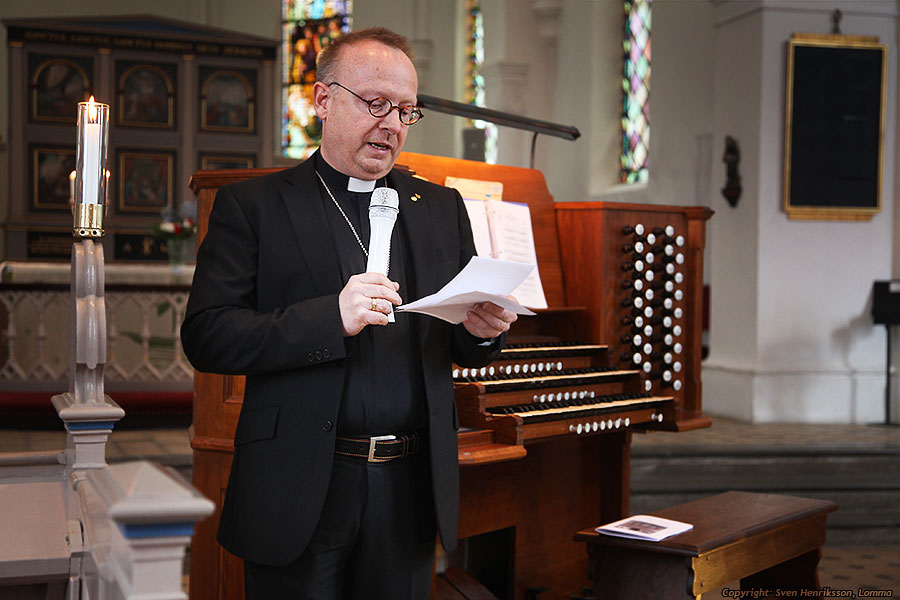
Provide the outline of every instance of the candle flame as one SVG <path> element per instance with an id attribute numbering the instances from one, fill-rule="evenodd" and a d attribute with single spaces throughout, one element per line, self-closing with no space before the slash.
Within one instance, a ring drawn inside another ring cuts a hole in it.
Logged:
<path id="1" fill-rule="evenodd" d="M 87 116 L 88 122 L 93 123 L 98 123 L 98 104 L 94 100 L 93 94 L 88 101 L 87 110 Z"/>

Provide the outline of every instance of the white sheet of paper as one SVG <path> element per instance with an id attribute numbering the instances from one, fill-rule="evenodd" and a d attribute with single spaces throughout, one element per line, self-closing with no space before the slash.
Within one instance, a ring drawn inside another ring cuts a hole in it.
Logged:
<path id="1" fill-rule="evenodd" d="M 529 207 L 524 203 L 491 200 L 486 203 L 490 214 L 489 219 L 493 230 L 494 248 L 496 252 L 495 258 L 529 264 L 538 264 Z M 533 308 L 548 308 L 546 302 L 538 269 L 534 269 L 523 282 L 512 293 L 523 305 Z"/>
<path id="2" fill-rule="evenodd" d="M 490 229 L 485 208 L 485 202 L 482 200 L 476 200 L 464 198 L 464 205 L 467 211 L 472 231 L 477 255 L 483 257 L 492 258 L 492 243 Z"/>
<path id="3" fill-rule="evenodd" d="M 490 301 L 518 314 L 531 315 L 535 314 L 507 297 L 513 290 L 517 288 L 533 269 L 536 265 L 473 256 L 464 269 L 438 292 L 410 303 L 399 306 L 394 310 L 423 313 L 456 324 L 465 320 L 466 314 L 476 303 Z"/>
<path id="4" fill-rule="evenodd" d="M 497 182 L 447 176 L 443 185 L 457 189 L 463 198 L 470 222 L 478 256 L 537 265 L 537 259 L 529 206 L 525 203 L 503 201 L 503 183 Z M 539 271 L 536 267 L 512 293 L 523 305 L 533 308 L 548 308 L 540 277 Z"/>

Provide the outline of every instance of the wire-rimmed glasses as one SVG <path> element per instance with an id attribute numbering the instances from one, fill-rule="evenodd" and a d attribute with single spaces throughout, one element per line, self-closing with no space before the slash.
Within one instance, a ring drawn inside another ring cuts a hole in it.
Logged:
<path id="1" fill-rule="evenodd" d="M 424 116 L 421 110 L 414 105 L 396 106 L 388 99 L 381 97 L 370 99 L 364 98 L 338 82 L 335 81 L 328 84 L 329 86 L 336 85 L 352 94 L 363 102 L 367 104 L 369 113 L 376 118 L 382 118 L 388 116 L 392 110 L 397 110 L 399 117 L 401 123 L 408 126 L 417 122 Z"/>

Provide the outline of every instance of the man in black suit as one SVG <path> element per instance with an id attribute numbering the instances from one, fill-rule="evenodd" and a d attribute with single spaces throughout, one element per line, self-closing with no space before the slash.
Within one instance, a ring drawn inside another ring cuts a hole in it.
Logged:
<path id="1" fill-rule="evenodd" d="M 208 233 L 199 249 L 196 272 L 182 330 L 184 352 L 198 370 L 247 376 L 243 405 L 235 436 L 235 452 L 219 528 L 219 543 L 244 560 L 247 598 L 405 598 L 423 600 L 429 593 L 436 530 L 447 550 L 455 547 L 458 510 L 457 424 L 450 365 L 482 366 L 494 358 L 515 315 L 491 303 L 473 306 L 466 321 L 456 326 L 422 315 L 399 313 L 390 325 L 387 316 L 393 306 L 435 292 L 460 271 L 474 253 L 470 225 L 459 193 L 392 169 L 411 125 L 418 119 L 417 78 L 407 41 L 380 27 L 347 34 L 320 54 L 314 93 L 315 108 L 324 125 L 321 148 L 312 158 L 292 169 L 220 188 L 210 216 Z M 365 272 L 369 198 L 375 185 L 397 189 L 401 209 L 393 231 L 388 276 Z"/>

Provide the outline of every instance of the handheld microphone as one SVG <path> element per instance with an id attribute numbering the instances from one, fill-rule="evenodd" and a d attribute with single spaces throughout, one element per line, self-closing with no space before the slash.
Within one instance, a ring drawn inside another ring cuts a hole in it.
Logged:
<path id="1" fill-rule="evenodd" d="M 370 237 L 366 272 L 379 272 L 384 275 L 388 275 L 392 231 L 399 212 L 399 199 L 397 191 L 391 188 L 383 187 L 373 189 L 369 207 Z M 388 314 L 389 322 L 395 322 L 393 311 Z"/>

